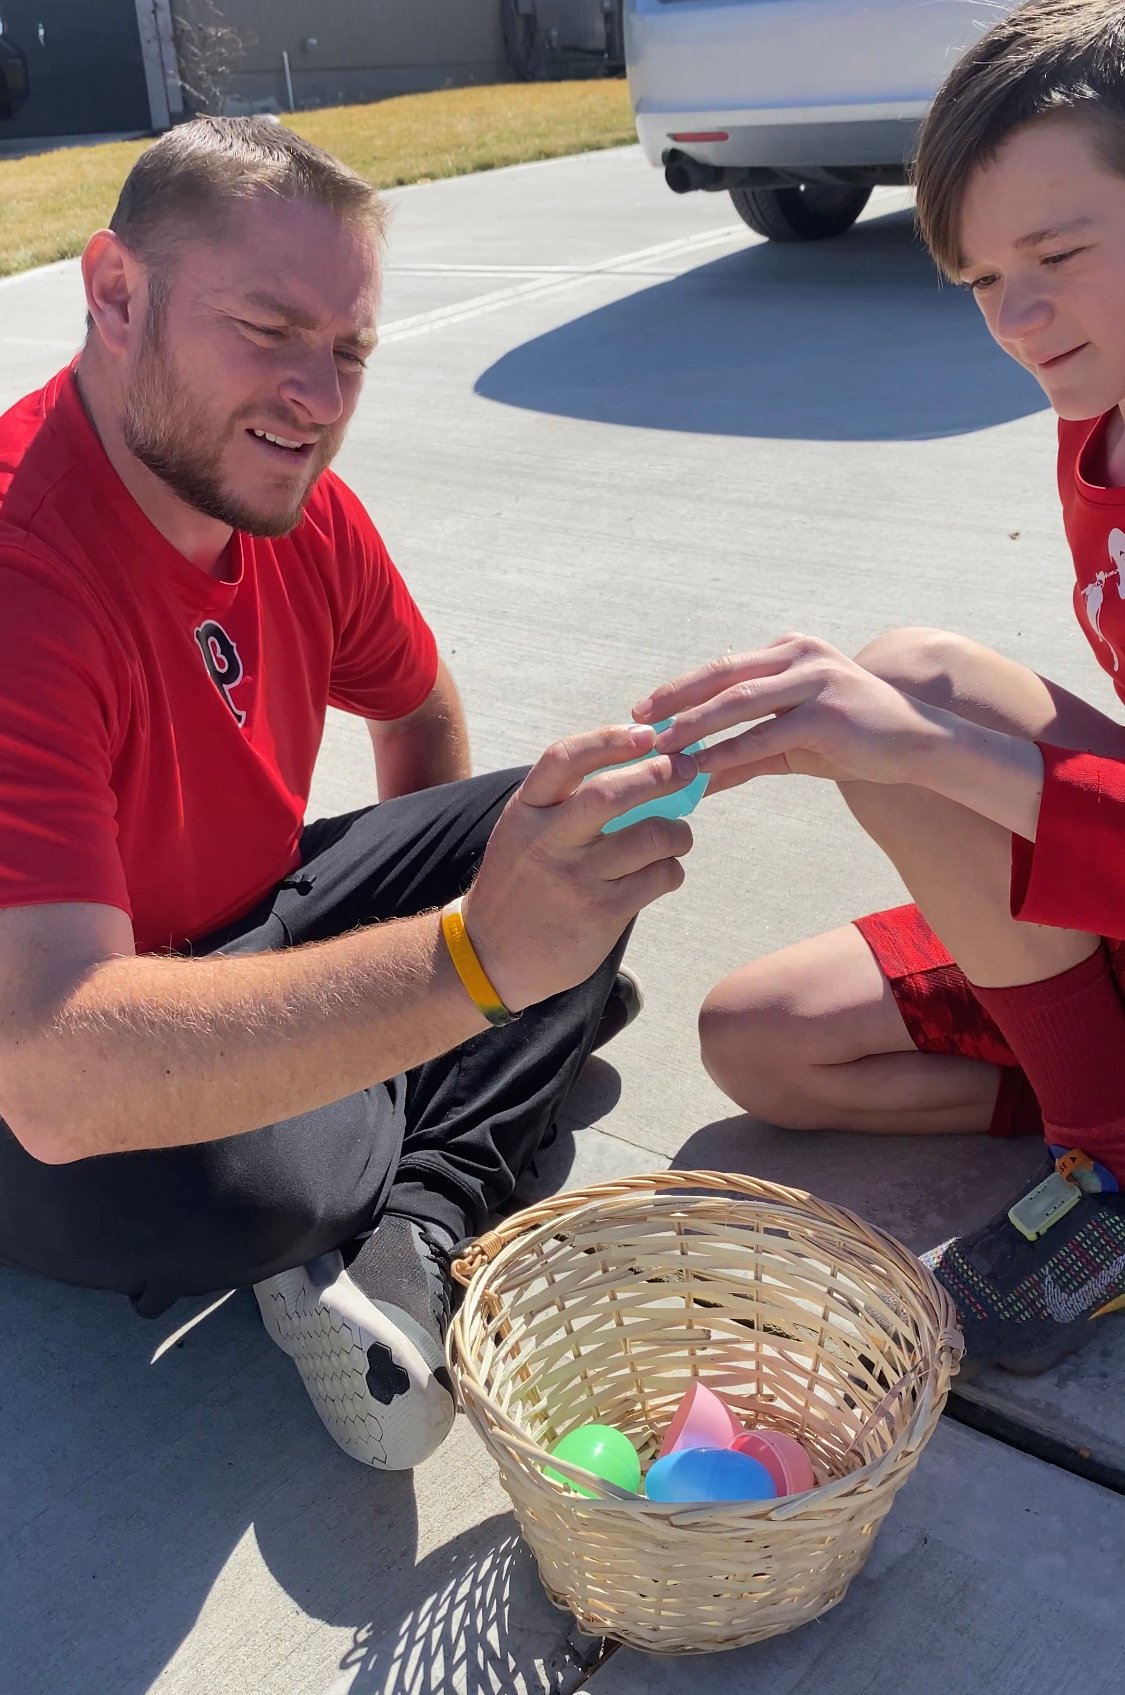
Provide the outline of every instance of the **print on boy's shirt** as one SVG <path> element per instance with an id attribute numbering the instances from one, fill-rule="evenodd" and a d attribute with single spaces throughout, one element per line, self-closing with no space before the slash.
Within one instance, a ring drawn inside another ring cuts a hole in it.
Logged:
<path id="1" fill-rule="evenodd" d="M 1081 589 L 1086 621 L 1097 640 L 1110 650 L 1114 673 L 1120 669 L 1117 651 L 1113 643 L 1102 631 L 1101 622 L 1107 584 L 1115 583 L 1118 601 L 1125 601 L 1125 579 L 1122 574 L 1125 563 L 1125 530 L 1115 527 L 1108 536 L 1108 553 L 1112 568 L 1097 572 L 1091 582 Z"/>
<path id="2" fill-rule="evenodd" d="M 206 670 L 241 728 L 247 715 L 234 704 L 231 692 L 244 676 L 244 667 L 235 642 L 220 624 L 213 620 L 206 620 L 194 633 Z"/>

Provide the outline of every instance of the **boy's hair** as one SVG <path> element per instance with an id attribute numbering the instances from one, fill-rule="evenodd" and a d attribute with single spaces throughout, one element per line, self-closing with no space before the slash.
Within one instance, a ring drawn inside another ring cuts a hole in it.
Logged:
<path id="1" fill-rule="evenodd" d="M 1125 0 L 1028 0 L 1003 17 L 963 54 L 939 90 L 922 129 L 913 172 L 920 232 L 938 264 L 951 277 L 959 274 L 961 209 L 971 172 L 992 160 L 1010 135 L 1032 122 L 1049 117 L 1075 116 L 1089 124 L 1095 148 L 1108 168 L 1125 175 Z"/>
<path id="2" fill-rule="evenodd" d="M 168 132 L 140 155 L 125 181 L 109 226 L 149 269 L 159 289 L 178 246 L 191 238 L 220 236 L 240 204 L 264 196 L 309 202 L 335 212 L 344 220 L 368 227 L 380 241 L 385 233 L 386 209 L 378 190 L 351 169 L 275 121 L 260 117 L 240 118 L 201 117 Z"/>

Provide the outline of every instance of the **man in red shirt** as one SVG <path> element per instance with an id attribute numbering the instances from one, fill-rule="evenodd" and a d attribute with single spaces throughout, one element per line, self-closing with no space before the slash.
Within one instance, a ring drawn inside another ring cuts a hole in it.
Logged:
<path id="1" fill-rule="evenodd" d="M 664 688 L 637 709 L 641 719 L 680 715 L 665 749 L 753 720 L 699 759 L 715 790 L 765 774 L 803 773 L 835 780 L 855 817 L 894 862 L 916 903 L 804 942 L 740 969 L 712 990 L 700 1014 L 704 1064 L 742 1107 L 783 1125 L 900 1132 L 1041 1130 L 1050 1148 L 1040 1180 L 979 1229 L 926 1256 L 958 1307 L 970 1361 L 1040 1371 L 1090 1338 L 1095 1318 L 1125 1303 L 1125 727 L 1011 660 L 943 631 L 905 630 L 878 638 L 852 662 L 823 642 L 795 635 Z M 1060 418 L 1059 481 L 1076 574 L 1075 609 L 1098 659 L 1125 700 L 1125 7 L 1121 0 L 1033 0 L 1000 20 L 961 60 L 938 95 L 922 137 L 916 172 L 920 228 L 946 274 L 971 290 L 1002 349 L 1036 376 Z"/>
<path id="2" fill-rule="evenodd" d="M 454 1416 L 442 1362 L 451 1249 L 508 1199 L 591 1049 L 636 1009 L 635 989 L 618 968 L 628 927 L 642 907 L 680 884 L 691 831 L 668 820 L 603 836 L 603 824 L 695 775 L 690 758 L 637 760 L 654 734 L 630 725 L 555 743 L 533 768 L 471 779 L 463 709 L 431 633 L 359 501 L 328 468 L 357 403 L 375 336 L 383 210 L 370 185 L 283 128 L 263 120 L 201 120 L 164 136 L 133 167 L 109 229 L 93 235 L 82 258 L 90 331 L 78 360 L 0 419 L 0 1261 L 77 1284 L 122 1291 L 150 1315 L 182 1295 L 254 1284 L 268 1331 L 295 1359 L 319 1413 L 346 1451 L 376 1467 L 407 1468 L 434 1450 Z M 329 703 L 364 718 L 371 732 L 381 804 L 306 826 L 304 810 Z"/>

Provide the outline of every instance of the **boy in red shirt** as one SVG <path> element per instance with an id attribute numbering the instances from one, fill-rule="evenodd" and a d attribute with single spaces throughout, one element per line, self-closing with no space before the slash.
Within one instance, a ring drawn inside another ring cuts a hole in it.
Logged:
<path id="1" fill-rule="evenodd" d="M 803 773 L 835 780 L 855 817 L 894 862 L 917 904 L 872 916 L 743 967 L 712 989 L 700 1014 L 703 1060 L 714 1079 L 741 1107 L 782 1125 L 896 1132 L 1041 1131 L 1050 1149 L 1041 1178 L 984 1226 L 926 1256 L 958 1306 L 970 1361 L 1040 1371 L 1090 1338 L 1093 1320 L 1125 1302 L 1125 727 L 1023 667 L 956 635 L 908 629 L 877 638 L 853 662 L 818 640 L 795 635 L 662 688 L 635 712 L 640 719 L 679 718 L 665 749 L 750 721 L 699 759 L 721 789 L 763 774 Z M 965 54 L 939 92 L 922 136 L 916 170 L 920 228 L 943 271 L 970 290 L 1002 349 L 1037 377 L 1059 417 L 1059 482 L 1076 575 L 1074 608 L 1098 659 L 1125 700 L 1125 5 L 1119 0 L 1033 0 L 1003 18 Z"/>
<path id="2" fill-rule="evenodd" d="M 86 1286 L 119 1290 L 152 1315 L 182 1296 L 253 1284 L 269 1334 L 295 1359 L 317 1411 L 346 1452 L 377 1468 L 408 1468 L 434 1451 L 455 1411 L 443 1363 L 452 1249 L 508 1200 L 590 1051 L 637 1010 L 636 990 L 619 966 L 626 931 L 641 907 L 680 884 L 691 832 L 680 822 L 602 835 L 603 824 L 695 775 L 691 759 L 656 759 L 583 781 L 652 747 L 652 731 L 620 726 L 558 742 L 531 769 L 470 778 L 464 713 L 432 635 L 360 502 L 328 468 L 354 411 L 375 337 L 383 208 L 369 184 L 282 127 L 261 120 L 203 120 L 175 129 L 143 154 L 125 183 L 111 229 L 94 234 L 82 258 L 90 331 L 77 361 L 0 420 L 0 1263 Z M 329 703 L 367 721 L 381 803 L 306 826 L 309 785 Z"/>

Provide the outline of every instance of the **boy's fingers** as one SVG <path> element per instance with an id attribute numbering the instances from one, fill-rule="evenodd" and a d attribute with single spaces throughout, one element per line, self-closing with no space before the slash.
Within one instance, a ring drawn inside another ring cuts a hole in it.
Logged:
<path id="1" fill-rule="evenodd" d="M 707 793 L 717 793 L 747 779 L 750 775 L 791 774 L 787 756 L 801 748 L 805 738 L 802 713 L 787 713 L 780 717 L 766 719 L 746 729 L 740 734 L 714 744 L 697 755 L 699 767 L 712 775 Z"/>
<path id="2" fill-rule="evenodd" d="M 674 725 L 659 735 L 656 746 L 662 753 L 756 720 L 767 720 L 775 714 L 788 714 L 818 692 L 819 678 L 806 670 L 745 679 L 702 705 L 678 712 Z M 700 768 L 706 770 L 719 768 L 707 758 L 712 749 L 705 749 L 695 756 Z"/>
<path id="3" fill-rule="evenodd" d="M 781 674 L 788 667 L 791 656 L 775 647 L 738 655 L 729 655 L 713 661 L 695 671 L 661 686 L 633 708 L 633 717 L 641 722 L 653 722 L 670 717 L 709 701 L 734 685 L 752 678 Z"/>
<path id="4" fill-rule="evenodd" d="M 726 791 L 743 785 L 758 777 L 773 775 L 791 775 L 792 771 L 784 755 L 774 755 L 767 758 L 744 762 L 713 775 L 707 791 L 707 799 L 716 796 Z"/>

